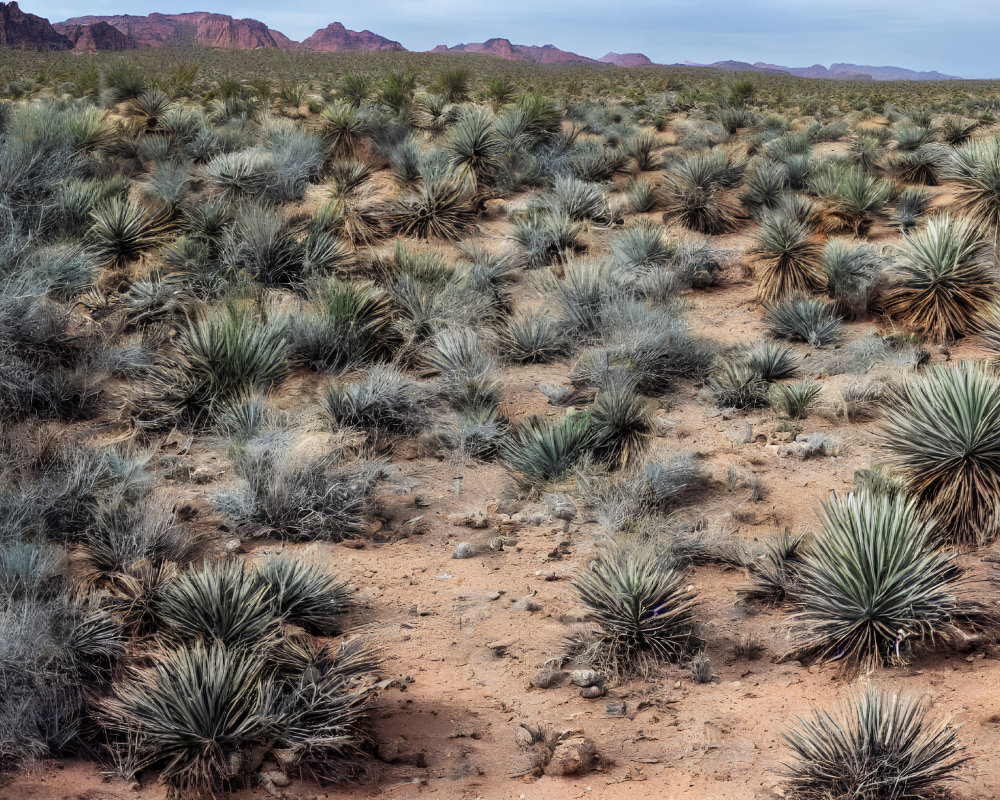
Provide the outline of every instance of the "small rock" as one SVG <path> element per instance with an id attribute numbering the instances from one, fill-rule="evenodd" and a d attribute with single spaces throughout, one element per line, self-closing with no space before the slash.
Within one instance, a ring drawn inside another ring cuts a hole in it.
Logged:
<path id="1" fill-rule="evenodd" d="M 237 538 L 233 538 L 226 541 L 223 546 L 224 551 L 228 554 L 236 553 L 242 547 L 242 541 Z"/>
<path id="2" fill-rule="evenodd" d="M 461 542 L 456 546 L 452 557 L 455 559 L 465 559 L 473 557 L 475 554 L 475 549 L 471 543 L 467 542 Z"/>
<path id="3" fill-rule="evenodd" d="M 513 644 L 512 640 L 499 640 L 487 643 L 486 647 L 491 650 L 494 656 L 498 657 L 502 657 L 507 654 L 509 647 Z"/>
<path id="4" fill-rule="evenodd" d="M 595 685 L 603 685 L 604 681 L 603 677 L 594 670 L 582 669 L 572 670 L 570 677 L 571 683 L 577 686 L 584 687 L 589 687 Z"/>
<path id="5" fill-rule="evenodd" d="M 599 755 L 595 743 L 579 731 L 569 731 L 561 735 L 546 770 L 549 774 L 566 775 L 577 775 L 584 774 L 592 770 L 599 760 Z"/>
<path id="6" fill-rule="evenodd" d="M 610 702 L 606 703 L 606 713 L 610 716 L 625 716 L 627 712 L 627 707 L 625 701 L 619 702 Z"/>
<path id="7" fill-rule="evenodd" d="M 580 690 L 580 696 L 586 699 L 595 699 L 604 695 L 604 688 L 599 685 L 591 685 Z"/>
<path id="8" fill-rule="evenodd" d="M 420 494 L 415 494 L 413 498 L 413 503 L 415 507 L 420 508 L 425 508 L 429 506 L 430 502 L 424 495 Z"/>
<path id="9" fill-rule="evenodd" d="M 553 667 L 549 667 L 540 671 L 534 675 L 530 682 L 533 687 L 543 689 L 547 689 L 555 687 L 562 683 L 566 676 L 566 672 Z"/>
<path id="10" fill-rule="evenodd" d="M 482 510 L 448 515 L 448 520 L 451 524 L 463 526 L 475 529 L 484 529 L 489 527 L 489 518 Z"/>
<path id="11" fill-rule="evenodd" d="M 529 749 L 534 745 L 534 737 L 532 733 L 522 725 L 518 727 L 515 733 L 515 740 L 520 748 Z"/>
<path id="12" fill-rule="evenodd" d="M 542 605 L 528 595 L 519 601 L 519 607 L 523 610 L 530 612 L 536 612 L 542 610 Z"/>

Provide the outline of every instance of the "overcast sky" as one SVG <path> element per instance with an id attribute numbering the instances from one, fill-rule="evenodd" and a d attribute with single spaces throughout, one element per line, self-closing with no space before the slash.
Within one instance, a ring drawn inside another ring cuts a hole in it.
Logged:
<path id="1" fill-rule="evenodd" d="M 1000 77 L 996 40 L 1000 32 L 1000 4 L 987 0 L 665 0 L 506 0 L 477 3 L 473 0 L 372 0 L 334 5 L 307 0 L 292 5 L 265 0 L 192 0 L 180 6 L 176 0 L 22 0 L 21 7 L 55 21 L 82 14 L 144 13 L 202 10 L 256 18 L 298 41 L 335 20 L 354 30 L 368 29 L 400 42 L 410 51 L 504 36 L 518 44 L 550 44 L 595 58 L 609 52 L 643 52 L 658 63 L 707 62 L 728 59 L 802 66 L 833 61 L 939 71 L 964 77 Z"/>

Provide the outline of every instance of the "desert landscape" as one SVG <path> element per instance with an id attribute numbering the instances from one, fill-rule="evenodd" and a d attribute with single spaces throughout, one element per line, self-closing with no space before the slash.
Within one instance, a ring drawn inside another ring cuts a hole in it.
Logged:
<path id="1" fill-rule="evenodd" d="M 207 12 L 91 15 L 55 21 L 0 2 L 0 708 L 0 798 L 97 800 L 290 799 L 603 800 L 976 800 L 1000 796 L 1000 249 L 1000 82 L 863 63 L 802 67 L 743 61 L 657 63 L 642 52 L 587 54 L 500 38 L 421 49 L 334 21 L 297 41 L 260 21 Z"/>

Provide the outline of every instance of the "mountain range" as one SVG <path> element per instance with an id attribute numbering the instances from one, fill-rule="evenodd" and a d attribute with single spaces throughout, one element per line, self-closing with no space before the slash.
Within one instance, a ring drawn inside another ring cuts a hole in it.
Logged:
<path id="1" fill-rule="evenodd" d="M 402 44 L 367 30 L 353 31 L 336 22 L 316 31 L 300 43 L 254 19 L 236 19 L 228 15 L 205 12 L 171 14 L 80 16 L 52 24 L 45 18 L 21 11 L 16 0 L 0 3 L 0 46 L 37 50 L 116 51 L 181 44 L 195 44 L 218 48 L 302 50 L 328 52 L 351 51 L 406 51 Z M 504 59 L 543 64 L 599 64 L 626 67 L 650 66 L 654 63 L 644 54 L 610 52 L 597 59 L 562 50 L 552 45 L 518 45 L 505 38 L 492 38 L 483 42 L 434 47 L 432 53 L 480 53 Z M 756 72 L 825 79 L 870 80 L 952 80 L 957 78 L 936 72 L 920 72 L 893 66 L 875 66 L 835 63 L 828 68 L 822 65 L 794 68 L 760 62 L 720 61 L 709 65 L 685 62 L 684 66 L 715 68 L 739 72 Z"/>

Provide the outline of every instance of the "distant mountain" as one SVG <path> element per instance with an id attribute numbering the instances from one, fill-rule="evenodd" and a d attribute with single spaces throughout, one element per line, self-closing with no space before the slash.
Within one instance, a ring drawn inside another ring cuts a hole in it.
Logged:
<path id="1" fill-rule="evenodd" d="M 610 52 L 598 60 L 601 63 L 612 64 L 621 67 L 631 67 L 652 65 L 653 63 L 648 57 L 641 53 L 630 53 L 622 54 Z"/>
<path id="2" fill-rule="evenodd" d="M 708 64 L 697 64 L 685 61 L 685 65 L 721 69 L 740 72 L 755 72 L 771 74 L 787 74 L 806 78 L 848 80 L 903 81 L 928 81 L 963 80 L 959 77 L 943 74 L 935 71 L 925 72 L 892 66 L 875 66 L 840 63 L 834 63 L 828 68 L 819 64 L 808 67 L 795 68 L 761 62 L 752 63 L 737 61 L 721 61 Z"/>
<path id="3" fill-rule="evenodd" d="M 137 45 L 134 39 L 102 21 L 86 25 L 80 25 L 64 29 L 64 34 L 72 44 L 74 50 L 78 52 L 121 51 L 137 49 Z"/>
<path id="4" fill-rule="evenodd" d="M 596 60 L 557 48 L 550 44 L 541 46 L 512 44 L 508 38 L 493 38 L 481 43 L 471 43 L 452 46 L 440 45 L 428 52 L 437 53 L 460 53 L 464 52 L 483 53 L 505 59 L 544 64 L 555 63 L 598 63 Z"/>
<path id="5" fill-rule="evenodd" d="M 324 28 L 318 30 L 304 40 L 300 45 L 302 49 L 328 52 L 345 51 L 405 51 L 404 47 L 398 42 L 386 38 L 367 30 L 358 32 L 347 29 L 339 22 L 335 22 Z"/>
<path id="6" fill-rule="evenodd" d="M 272 31 L 264 23 L 251 19 L 235 19 L 231 16 L 206 12 L 192 12 L 177 14 L 152 13 L 145 16 L 124 15 L 102 16 L 83 16 L 69 19 L 54 26 L 56 30 L 68 36 L 76 28 L 103 22 L 130 38 L 140 47 L 155 47 L 183 43 L 199 44 L 220 48 L 245 49 L 272 48 L 289 49 L 293 43 L 289 38 L 277 31 Z"/>
<path id="7" fill-rule="evenodd" d="M 68 39 L 54 29 L 47 19 L 21 11 L 17 2 L 4 3 L 0 1 L 0 46 L 37 50 L 68 50 L 72 45 Z"/>

